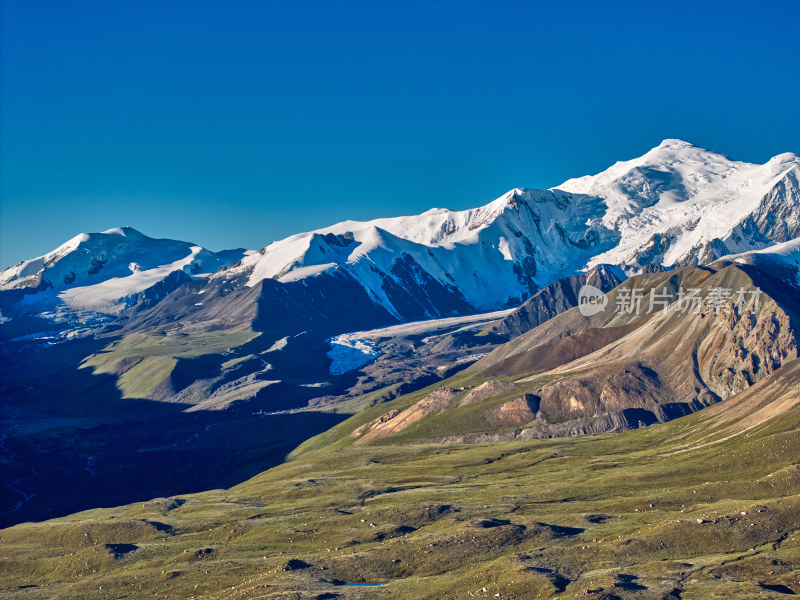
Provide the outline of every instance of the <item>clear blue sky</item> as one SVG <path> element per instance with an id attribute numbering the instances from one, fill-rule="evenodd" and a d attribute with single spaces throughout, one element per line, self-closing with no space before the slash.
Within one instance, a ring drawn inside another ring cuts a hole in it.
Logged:
<path id="1" fill-rule="evenodd" d="M 0 262 L 4 266 L 48 251 L 79 232 L 130 225 L 149 235 L 187 240 L 215 249 L 240 246 L 258 249 L 276 238 L 343 220 L 416 213 L 432 207 L 466 208 L 483 204 L 513 187 L 550 187 L 568 178 L 602 170 L 616 160 L 636 157 L 668 137 L 678 137 L 742 160 L 762 162 L 778 152 L 800 152 L 800 35 L 800 2 L 459 2 L 291 1 L 3 0 L 2 43 Z"/>

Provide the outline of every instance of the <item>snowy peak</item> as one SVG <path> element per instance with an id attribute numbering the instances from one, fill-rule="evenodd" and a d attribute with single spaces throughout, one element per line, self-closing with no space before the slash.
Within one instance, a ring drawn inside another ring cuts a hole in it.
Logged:
<path id="1" fill-rule="evenodd" d="M 620 233 L 620 243 L 609 251 L 594 258 L 592 264 L 605 262 L 625 266 L 630 273 L 655 262 L 665 266 L 709 262 L 726 253 L 762 247 L 800 235 L 800 228 L 794 226 L 800 212 L 797 191 L 797 174 L 800 167 L 800 157 L 790 153 L 778 155 L 763 165 L 739 162 L 680 140 L 666 140 L 639 158 L 617 163 L 602 173 L 570 180 L 554 189 L 603 198 L 607 208 L 602 220 L 605 226 Z M 779 204 L 790 224 L 788 228 L 765 222 L 768 204 Z"/>
<path id="2" fill-rule="evenodd" d="M 706 150 L 684 141 L 675 139 L 667 139 L 640 157 L 616 163 L 606 170 L 598 174 L 569 180 L 554 188 L 572 193 L 587 194 L 599 194 L 604 197 L 611 196 L 611 192 L 617 191 L 621 200 L 635 192 L 644 193 L 655 192 L 653 185 L 664 188 L 684 188 L 683 198 L 689 198 L 692 191 L 702 184 L 702 177 L 720 177 L 735 171 L 747 163 L 737 163 L 720 154 Z"/>
<path id="3" fill-rule="evenodd" d="M 693 144 L 683 140 L 673 138 L 671 139 L 669 138 L 662 141 L 656 148 L 659 149 L 677 149 L 694 148 L 698 148 Z"/>
<path id="4" fill-rule="evenodd" d="M 616 191 L 620 199 L 629 198 L 636 193 L 648 195 L 655 199 L 659 198 L 659 191 L 676 191 L 681 199 L 696 201 L 705 199 L 706 192 L 713 192 L 719 181 L 728 181 L 728 195 L 732 195 L 741 190 L 741 184 L 747 184 L 752 175 L 756 175 L 762 182 L 781 175 L 800 164 L 800 157 L 792 153 L 779 154 L 763 165 L 759 165 L 732 160 L 726 156 L 677 139 L 667 139 L 640 157 L 616 163 L 602 173 L 568 180 L 554 189 L 580 194 L 598 194 L 605 198 L 613 198 Z"/>
<path id="5" fill-rule="evenodd" d="M 123 227 L 113 228 L 102 232 L 102 234 L 109 235 L 120 235 L 126 237 L 146 237 L 138 231 L 128 225 Z"/>
<path id="6" fill-rule="evenodd" d="M 188 277 L 198 277 L 228 265 L 242 257 L 243 251 L 215 253 L 190 243 L 175 240 L 151 238 L 130 227 L 109 229 L 101 233 L 81 233 L 45 255 L 24 261 L 0 272 L 0 291 L 19 290 L 25 293 L 24 303 L 42 310 L 58 306 L 102 312 L 116 312 L 124 307 L 124 298 L 140 293 L 158 283 L 175 271 L 181 271 Z"/>

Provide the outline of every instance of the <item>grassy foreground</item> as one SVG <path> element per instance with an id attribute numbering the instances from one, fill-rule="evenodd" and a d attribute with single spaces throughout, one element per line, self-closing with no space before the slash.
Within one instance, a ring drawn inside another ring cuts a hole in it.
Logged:
<path id="1" fill-rule="evenodd" d="M 366 446 L 345 445 L 342 427 L 356 428 L 361 418 L 343 423 L 333 444 L 310 443 L 289 461 L 234 488 L 86 512 L 42 523 L 18 525 L 0 532 L 0 598 L 54 598 L 506 598 L 783 598 L 800 591 L 800 410 L 796 404 L 754 427 L 742 428 L 740 418 L 727 418 L 724 403 L 664 425 L 604 436 L 480 445 L 427 444 Z M 350 587 L 343 583 L 385 583 L 379 587 Z"/>

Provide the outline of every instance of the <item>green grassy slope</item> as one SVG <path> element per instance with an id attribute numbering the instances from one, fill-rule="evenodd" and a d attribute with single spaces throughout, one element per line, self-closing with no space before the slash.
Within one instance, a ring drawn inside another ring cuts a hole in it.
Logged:
<path id="1" fill-rule="evenodd" d="M 122 393 L 122 398 L 151 398 L 155 390 L 169 377 L 180 358 L 191 358 L 204 355 L 225 353 L 252 340 L 259 334 L 248 328 L 241 329 L 200 332 L 189 334 L 175 333 L 153 335 L 137 333 L 129 334 L 110 344 L 100 352 L 87 357 L 82 363 L 81 368 L 91 368 L 93 373 L 98 374 L 108 373 L 117 377 L 117 387 Z"/>
<path id="2" fill-rule="evenodd" d="M 233 488 L 115 508 L 95 510 L 39 524 L 23 524 L 0 532 L 0 597 L 11 598 L 483 598 L 781 598 L 800 588 L 800 362 L 794 360 L 748 391 L 711 408 L 663 425 L 603 436 L 477 445 L 418 444 L 385 446 L 349 446 L 347 433 L 367 421 L 359 414 L 329 434 L 311 442 L 291 460 Z M 340 582 L 385 582 L 378 588 L 349 588 Z"/>

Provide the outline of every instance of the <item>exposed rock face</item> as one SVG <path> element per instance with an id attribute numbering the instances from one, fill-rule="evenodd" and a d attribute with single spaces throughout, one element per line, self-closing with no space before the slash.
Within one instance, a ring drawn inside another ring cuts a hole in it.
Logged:
<path id="1" fill-rule="evenodd" d="M 757 210 L 740 224 L 741 231 L 751 240 L 767 240 L 777 242 L 783 242 L 800 237 L 800 180 L 797 170 L 790 170 L 762 199 Z"/>
<path id="2" fill-rule="evenodd" d="M 170 293 L 182 285 L 192 281 L 191 277 L 181 270 L 176 270 L 169 274 L 167 277 L 141 292 L 132 295 L 123 299 L 127 308 L 133 307 L 133 311 L 141 311 L 152 307 L 164 298 Z"/>
<path id="3" fill-rule="evenodd" d="M 391 410 L 390 412 L 385 415 L 379 418 L 378 423 L 379 424 L 383 424 L 388 422 L 400 414 L 400 410 Z"/>
<path id="4" fill-rule="evenodd" d="M 549 417 L 549 421 L 554 422 L 596 417 L 603 414 L 618 412 L 630 408 L 653 408 L 659 403 L 658 399 L 667 396 L 667 389 L 655 371 L 642 365 L 633 365 L 620 371 L 614 366 L 604 369 L 597 369 L 588 376 L 566 379 L 546 385 L 537 392 L 541 399 L 540 409 Z"/>
<path id="5" fill-rule="evenodd" d="M 627 409 L 623 411 L 603 414 L 603 415 L 572 420 L 564 423 L 547 423 L 539 414 L 532 422 L 520 424 L 527 425 L 510 431 L 503 431 L 495 433 L 480 433 L 443 437 L 439 441 L 443 443 L 492 443 L 508 441 L 540 439 L 586 435 L 593 435 L 612 432 L 619 432 L 639 427 L 651 425 L 689 414 L 690 411 L 672 414 L 668 417 L 657 414 L 661 411 L 656 408 L 655 412 L 642 409 Z"/>
<path id="6" fill-rule="evenodd" d="M 531 395 L 524 395 L 524 396 L 510 400 L 502 404 L 494 410 L 492 415 L 497 422 L 502 425 L 522 425 L 530 423 L 536 419 L 540 404 L 540 400 L 537 396 Z"/>
<path id="7" fill-rule="evenodd" d="M 401 431 L 411 425 L 429 416 L 454 404 L 458 397 L 458 391 L 448 388 L 442 388 L 433 392 L 409 408 L 393 416 L 389 412 L 365 428 L 360 428 L 353 432 L 353 436 L 364 436 L 355 441 L 356 445 L 385 437 Z"/>
<path id="8" fill-rule="evenodd" d="M 713 335 L 708 335 L 697 351 L 699 373 L 713 391 L 722 398 L 726 398 L 743 390 L 777 370 L 783 363 L 798 356 L 798 341 L 789 316 L 772 300 L 768 300 L 757 314 L 745 310 L 742 315 L 732 311 L 720 314 L 712 323 Z"/>

